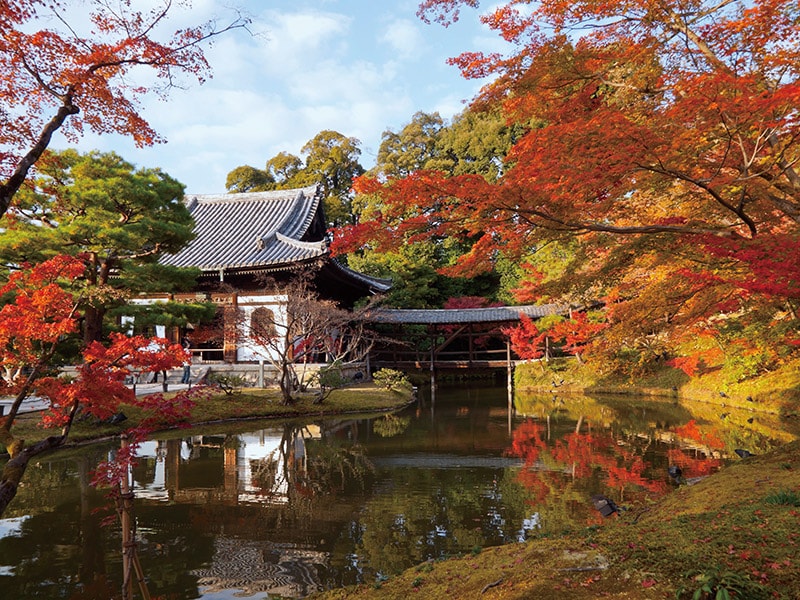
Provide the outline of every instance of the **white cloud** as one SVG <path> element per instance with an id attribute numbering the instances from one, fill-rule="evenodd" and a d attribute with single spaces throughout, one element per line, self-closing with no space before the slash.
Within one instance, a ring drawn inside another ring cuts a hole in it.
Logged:
<path id="1" fill-rule="evenodd" d="M 400 58 L 416 58 L 422 56 L 426 51 L 426 43 L 420 27 L 418 24 L 407 19 L 396 19 L 388 23 L 383 34 L 379 36 L 379 41 L 389 46 L 396 54 Z"/>
<path id="2" fill-rule="evenodd" d="M 274 11 L 268 11 L 260 15 L 258 25 L 264 28 L 259 36 L 261 40 L 262 69 L 267 73 L 289 72 L 298 69 L 303 69 L 316 60 L 339 58 L 346 52 L 349 29 L 352 19 L 344 15 L 334 13 L 309 11 L 288 13 L 281 13 Z"/>
<path id="3" fill-rule="evenodd" d="M 223 193 L 226 174 L 237 166 L 247 164 L 261 168 L 268 159 L 282 151 L 299 154 L 302 146 L 322 130 L 332 129 L 362 141 L 362 165 L 372 166 L 383 130 L 402 128 L 417 111 L 438 112 L 447 119 L 464 109 L 463 101 L 473 97 L 482 83 L 462 80 L 456 68 L 446 65 L 446 58 L 462 51 L 485 48 L 491 36 L 464 15 L 459 23 L 448 29 L 415 21 L 416 0 L 311 2 L 304 6 L 288 0 L 275 0 L 266 11 L 258 0 L 227 0 L 246 4 L 254 14 L 253 37 L 242 30 L 220 36 L 206 54 L 215 76 L 201 87 L 186 77 L 187 90 L 174 89 L 166 103 L 151 95 L 145 99 L 142 114 L 169 143 L 137 151 L 130 140 L 116 136 L 86 136 L 79 149 L 115 150 L 126 159 L 146 167 L 159 167 L 186 184 L 188 193 Z M 220 0 L 195 0 L 194 22 L 227 13 Z"/>

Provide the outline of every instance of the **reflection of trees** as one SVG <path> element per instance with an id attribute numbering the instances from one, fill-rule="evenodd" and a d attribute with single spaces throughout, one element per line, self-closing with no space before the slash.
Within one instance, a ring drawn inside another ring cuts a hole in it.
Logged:
<path id="1" fill-rule="evenodd" d="M 420 469 L 393 471 L 391 482 L 385 482 L 389 487 L 369 501 L 362 513 L 359 528 L 350 534 L 356 536 L 357 552 L 370 572 L 363 573 L 365 581 L 378 573 L 392 574 L 404 569 L 410 564 L 466 552 L 475 547 L 501 544 L 517 539 L 525 509 L 519 484 L 505 478 L 501 469 L 470 468 L 466 469 Z"/>
<path id="2" fill-rule="evenodd" d="M 87 599 L 108 599 L 119 593 L 119 584 L 109 579 L 107 571 L 113 572 L 113 568 L 107 568 L 107 551 L 114 548 L 114 531 L 102 528 L 96 509 L 106 501 L 90 484 L 90 468 L 96 461 L 97 456 L 80 453 L 67 460 L 37 463 L 28 470 L 26 480 L 11 511 L 31 515 L 20 524 L 18 534 L 0 538 L 0 564 L 13 569 L 13 577 L 3 577 L 2 598 L 69 597 Z"/>
<path id="3" fill-rule="evenodd" d="M 614 435 L 610 430 L 580 432 L 580 420 L 575 430 L 555 440 L 547 441 L 546 428 L 543 424 L 528 420 L 515 429 L 509 454 L 523 458 L 526 464 L 519 476 L 521 481 L 531 492 L 531 503 L 542 516 L 543 527 L 550 530 L 560 527 L 563 523 L 582 516 L 580 520 L 593 521 L 597 519 L 596 514 L 585 507 L 590 494 L 601 492 L 614 497 L 619 501 L 641 500 L 644 496 L 663 493 L 668 488 L 662 473 L 653 473 L 654 465 L 645 457 L 651 442 L 645 438 L 626 438 Z"/>
<path id="4" fill-rule="evenodd" d="M 373 420 L 372 425 L 373 431 L 380 436 L 386 438 L 393 437 L 402 433 L 407 429 L 410 424 L 410 417 L 393 414 L 388 414 Z"/>
<path id="5" fill-rule="evenodd" d="M 329 499 L 339 493 L 365 488 L 374 469 L 360 444 L 345 444 L 335 438 L 317 440 L 312 437 L 307 427 L 291 423 L 286 423 L 278 446 L 270 455 L 262 459 L 251 460 L 252 483 L 266 497 L 285 496 L 291 502 L 301 504 L 304 499 L 322 495 Z"/>

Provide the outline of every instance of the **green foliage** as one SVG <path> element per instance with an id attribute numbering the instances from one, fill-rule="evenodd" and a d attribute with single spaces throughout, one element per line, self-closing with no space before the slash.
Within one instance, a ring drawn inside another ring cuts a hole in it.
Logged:
<path id="1" fill-rule="evenodd" d="M 395 390 L 410 386 L 408 379 L 401 371 L 391 369 L 383 368 L 373 374 L 373 379 L 377 385 L 387 390 Z"/>
<path id="2" fill-rule="evenodd" d="M 229 172 L 226 178 L 226 189 L 232 193 L 240 193 L 266 191 L 275 189 L 276 183 L 275 179 L 267 172 L 248 165 L 244 165 L 235 168 L 233 171 Z"/>
<path id="3" fill-rule="evenodd" d="M 425 113 L 420 111 L 414 114 L 411 121 L 398 132 L 387 130 L 383 132 L 375 166 L 370 173 L 384 177 L 405 177 L 421 169 L 436 168 L 431 163 L 437 156 L 438 152 L 439 136 L 445 126 L 444 121 L 438 113 Z"/>
<path id="4" fill-rule="evenodd" d="M 217 305 L 211 302 L 176 302 L 170 301 L 154 305 L 143 305 L 139 304 L 127 305 L 110 310 L 107 315 L 113 318 L 125 316 L 134 318 L 137 332 L 142 331 L 149 326 L 162 325 L 169 327 L 184 327 L 188 324 L 207 323 L 212 321 L 216 315 Z"/>
<path id="5" fill-rule="evenodd" d="M 800 494 L 792 490 L 781 490 L 764 497 L 764 503 L 771 505 L 787 506 L 800 507 Z"/>
<path id="6" fill-rule="evenodd" d="M 5 233 L 0 238 L 0 259 L 6 263 L 41 262 L 57 254 L 82 256 L 86 266 L 84 299 L 85 341 L 99 339 L 103 333 L 103 320 L 107 310 L 125 305 L 130 296 L 140 293 L 179 291 L 193 285 L 198 272 L 160 265 L 157 261 L 162 254 L 179 250 L 193 238 L 193 220 L 183 201 L 184 186 L 158 169 L 137 168 L 114 153 L 96 153 L 80 154 L 74 149 L 52 154 L 39 168 L 35 184 L 18 194 L 15 207 L 0 222 Z"/>
<path id="7" fill-rule="evenodd" d="M 676 592 L 676 600 L 682 600 L 688 598 L 692 600 L 730 600 L 734 599 L 765 600 L 771 597 L 771 590 L 752 580 L 745 574 L 725 569 L 718 565 L 708 570 L 701 570 L 690 572 L 687 576 L 692 579 L 693 583 L 690 588 L 682 587 Z"/>
<path id="8" fill-rule="evenodd" d="M 489 181 L 495 181 L 501 177 L 506 169 L 506 158 L 511 147 L 523 135 L 527 128 L 519 124 L 509 124 L 501 111 L 492 108 L 488 110 L 468 109 L 454 118 L 450 126 L 443 129 L 438 136 L 435 156 L 426 164 L 426 168 L 445 171 L 453 175 L 474 174 L 481 175 Z"/>
<path id="9" fill-rule="evenodd" d="M 250 192 L 296 188 L 319 184 L 323 191 L 324 212 L 330 224 L 337 226 L 355 222 L 353 213 L 351 188 L 354 179 L 366 172 L 359 162 L 360 153 L 360 141 L 355 138 L 349 138 L 335 131 L 323 130 L 306 143 L 300 151 L 306 160 L 288 152 L 281 152 L 267 161 L 263 171 L 247 165 L 237 167 L 229 173 L 226 179 L 226 188 L 233 193 Z"/>
<path id="10" fill-rule="evenodd" d="M 330 394 L 334 390 L 345 386 L 350 382 L 344 375 L 342 370 L 340 360 L 320 368 L 317 372 L 313 374 L 310 380 L 311 385 L 317 385 L 319 388 L 319 392 L 315 401 L 319 403 L 323 402 Z"/>
<path id="11" fill-rule="evenodd" d="M 312 377 L 312 381 L 322 388 L 333 389 L 345 386 L 349 381 L 344 375 L 339 360 L 333 363 L 320 368 L 318 372 Z"/>
<path id="12" fill-rule="evenodd" d="M 247 386 L 247 380 L 240 376 L 236 375 L 230 375 L 222 373 L 215 373 L 213 372 L 208 375 L 208 380 L 210 384 L 219 388 L 228 396 L 241 393 L 243 387 Z"/>

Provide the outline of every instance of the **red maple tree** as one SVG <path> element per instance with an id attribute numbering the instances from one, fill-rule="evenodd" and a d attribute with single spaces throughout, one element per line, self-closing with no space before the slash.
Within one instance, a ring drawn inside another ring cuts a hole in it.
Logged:
<path id="1" fill-rule="evenodd" d="M 800 31 L 796 0 L 757 0 L 751 3 L 658 1 L 622 2 L 506 0 L 479 18 L 511 44 L 509 54 L 465 52 L 451 61 L 468 77 L 492 77 L 471 109 L 501 108 L 509 122 L 527 128 L 506 158 L 503 176 L 494 182 L 477 175 L 446 177 L 443 173 L 419 171 L 401 179 L 357 182 L 356 190 L 379 194 L 382 201 L 374 219 L 338 231 L 332 248 L 345 253 L 366 244 L 378 249 L 416 238 L 456 238 L 470 248 L 450 270 L 450 274 L 466 275 L 493 268 L 495 256 L 517 259 L 535 270 L 537 250 L 551 244 L 563 244 L 573 257 L 560 276 L 539 282 L 537 273 L 524 282 L 526 299 L 607 300 L 613 307 L 605 342 L 610 352 L 623 347 L 654 358 L 675 347 L 679 336 L 694 334 L 694 326 L 716 318 L 761 320 L 764 328 L 779 314 L 785 323 L 796 321 L 796 249 L 800 240 L 800 125 L 796 108 L 800 100 Z M 419 7 L 423 18 L 448 24 L 479 4 L 476 0 L 425 0 Z"/>
<path id="2" fill-rule="evenodd" d="M 66 443 L 73 423 L 79 414 L 99 420 L 106 420 L 118 413 L 122 404 L 140 408 L 145 416 L 131 432 L 136 440 L 153 425 L 179 421 L 187 416 L 199 390 L 179 392 L 169 399 L 162 394 L 138 396 L 124 382 L 135 374 L 161 371 L 179 366 L 187 359 L 187 354 L 180 344 L 174 344 L 165 339 L 113 335 L 107 346 L 95 341 L 82 350 L 82 359 L 74 376 L 59 375 L 52 364 L 57 352 L 79 330 L 81 281 L 85 266 L 79 257 L 58 256 L 41 264 L 13 273 L 0 291 L 7 301 L 0 311 L 0 360 L 5 370 L 0 386 L 0 394 L 14 398 L 8 412 L 0 421 L 0 439 L 10 456 L 0 476 L 0 515 L 12 500 L 29 462 L 34 457 L 62 446 Z M 40 422 L 45 428 L 57 428 L 59 433 L 29 444 L 15 435 L 14 426 L 24 402 L 33 396 L 47 403 Z"/>
<path id="3" fill-rule="evenodd" d="M 224 32 L 247 26 L 248 20 L 238 16 L 222 27 L 213 21 L 197 26 L 180 29 L 167 36 L 160 35 L 174 8 L 169 0 L 154 3 L 149 10 L 137 10 L 130 0 L 110 4 L 102 0 L 87 1 L 88 12 L 73 10 L 69 3 L 58 0 L 18 0 L 0 3 L 0 96 L 3 106 L 0 136 L 0 216 L 7 211 L 14 196 L 48 147 L 55 132 L 60 130 L 72 142 L 87 129 L 99 134 L 116 133 L 132 137 L 138 146 L 151 145 L 162 140 L 139 112 L 138 99 L 149 92 L 163 94 L 185 74 L 196 76 L 201 83 L 208 76 L 209 68 L 201 46 Z M 131 72 L 141 67 L 151 68 L 162 85 L 134 85 Z"/>

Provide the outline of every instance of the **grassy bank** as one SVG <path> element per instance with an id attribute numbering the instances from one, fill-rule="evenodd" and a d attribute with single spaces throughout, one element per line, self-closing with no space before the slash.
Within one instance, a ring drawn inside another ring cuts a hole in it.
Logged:
<path id="1" fill-rule="evenodd" d="M 785 365 L 781 369 L 739 382 L 722 367 L 708 369 L 691 378 L 682 371 L 663 364 L 635 377 L 601 373 L 590 365 L 582 364 L 572 357 L 549 361 L 521 364 L 515 370 L 515 389 L 562 393 L 659 395 L 714 403 L 720 405 L 772 413 L 791 418 L 800 417 L 800 361 Z"/>
<path id="2" fill-rule="evenodd" d="M 197 425 L 249 419 L 264 419 L 322 417 L 342 414 L 363 413 L 394 410 L 411 401 L 412 393 L 410 387 L 389 391 L 378 387 L 370 382 L 335 390 L 322 404 L 314 404 L 315 395 L 311 393 L 298 397 L 292 405 L 283 405 L 278 389 L 263 389 L 247 388 L 230 396 L 218 391 L 196 403 L 188 420 L 191 425 Z M 69 437 L 71 444 L 113 436 L 135 425 L 146 416 L 139 409 L 129 406 L 122 406 L 121 410 L 128 418 L 118 425 L 100 424 L 89 421 L 79 421 L 75 423 Z M 53 434 L 52 430 L 42 429 L 39 425 L 40 418 L 38 412 L 19 416 L 13 430 L 16 437 L 24 439 L 29 443 Z"/>

